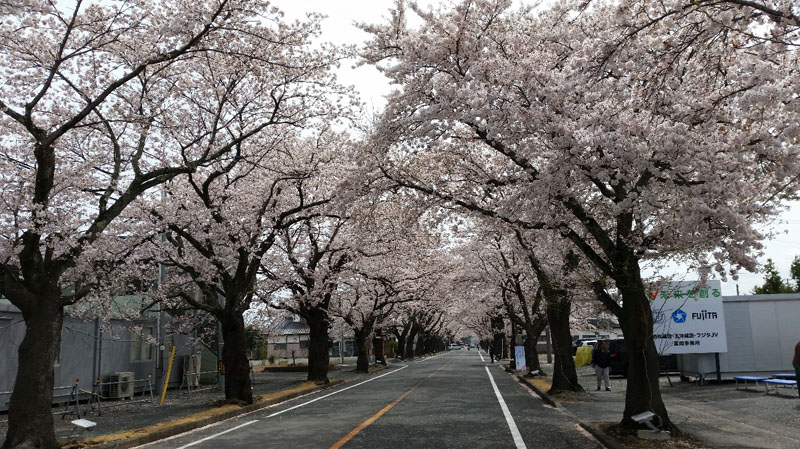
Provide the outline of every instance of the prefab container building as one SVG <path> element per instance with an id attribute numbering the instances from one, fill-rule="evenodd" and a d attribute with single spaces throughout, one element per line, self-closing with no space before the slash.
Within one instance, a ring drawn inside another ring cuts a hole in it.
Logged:
<path id="1" fill-rule="evenodd" d="M 770 376 L 777 373 L 793 373 L 792 360 L 795 346 L 800 339 L 800 294 L 770 294 L 722 297 L 728 353 L 719 353 L 720 375 L 722 379 L 731 379 L 735 376 Z M 679 367 L 683 376 L 699 378 L 700 383 L 717 378 L 715 353 L 678 354 Z"/>
<path id="2" fill-rule="evenodd" d="M 169 386 L 179 386 L 183 378 L 185 356 L 191 355 L 198 349 L 190 346 L 188 336 L 167 334 L 163 336 L 164 350 L 160 350 L 150 337 L 156 337 L 157 319 L 154 314 L 133 322 L 114 320 L 102 327 L 98 320 L 87 321 L 66 315 L 63 326 L 60 352 L 55 362 L 54 403 L 66 402 L 69 398 L 71 387 L 77 379 L 81 390 L 90 391 L 97 376 L 104 382 L 131 377 L 138 382 L 123 385 L 123 389 L 115 389 L 108 384 L 103 390 L 104 396 L 126 397 L 133 392 L 141 392 L 147 388 L 147 377 L 152 374 L 152 383 L 157 392 L 166 374 L 172 345 L 176 345 L 176 355 L 169 381 Z M 25 325 L 21 312 L 6 299 L 0 297 L 0 411 L 7 410 L 17 371 L 19 346 L 25 334 Z M 129 329 L 132 325 L 141 330 L 135 333 Z"/>

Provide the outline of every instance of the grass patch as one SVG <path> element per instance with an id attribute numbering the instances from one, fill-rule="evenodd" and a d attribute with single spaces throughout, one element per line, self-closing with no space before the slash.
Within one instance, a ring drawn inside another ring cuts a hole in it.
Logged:
<path id="1" fill-rule="evenodd" d="M 526 380 L 544 392 L 548 392 L 551 388 L 552 376 L 540 377 L 542 376 L 536 376 L 534 377 L 525 377 Z"/>
<path id="2" fill-rule="evenodd" d="M 270 400 L 295 393 L 299 393 L 316 388 L 317 386 L 314 382 L 310 381 L 305 381 L 297 386 L 287 390 L 283 390 L 279 392 L 261 395 L 255 397 L 254 402 L 256 403 Z"/>

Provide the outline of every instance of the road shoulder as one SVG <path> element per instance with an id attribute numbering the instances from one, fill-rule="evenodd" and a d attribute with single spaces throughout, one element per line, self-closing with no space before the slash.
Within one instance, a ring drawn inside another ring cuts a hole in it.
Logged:
<path id="1" fill-rule="evenodd" d="M 63 449 L 90 447 L 94 449 L 125 449 L 156 441 L 203 427 L 228 419 L 278 404 L 302 396 L 324 390 L 345 383 L 341 380 L 332 380 L 328 384 L 318 385 L 312 382 L 305 382 L 293 388 L 274 393 L 258 396 L 253 404 L 243 406 L 235 405 L 225 405 L 146 427 L 128 430 L 110 434 L 102 435 L 79 441 L 67 441 L 62 444 Z"/>

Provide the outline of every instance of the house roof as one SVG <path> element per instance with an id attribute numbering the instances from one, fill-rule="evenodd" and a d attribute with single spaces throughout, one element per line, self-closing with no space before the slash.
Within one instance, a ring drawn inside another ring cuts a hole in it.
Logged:
<path id="1" fill-rule="evenodd" d="M 275 335 L 299 335 L 310 334 L 310 329 L 308 325 L 303 321 L 297 322 L 286 320 L 280 328 L 276 330 Z"/>

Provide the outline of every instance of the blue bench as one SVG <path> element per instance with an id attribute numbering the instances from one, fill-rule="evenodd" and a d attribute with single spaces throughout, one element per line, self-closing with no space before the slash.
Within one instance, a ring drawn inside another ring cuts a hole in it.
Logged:
<path id="1" fill-rule="evenodd" d="M 797 387 L 797 380 L 776 379 L 766 379 L 762 381 L 765 385 L 766 389 L 766 393 L 769 394 L 770 392 L 769 386 L 774 384 L 775 388 L 775 395 L 779 394 L 779 390 L 778 387 L 780 386 L 792 388 L 793 387 Z"/>
<path id="2" fill-rule="evenodd" d="M 743 381 L 743 389 L 747 390 L 747 382 L 753 382 L 756 387 L 757 387 L 759 381 L 764 381 L 769 379 L 768 377 L 746 376 L 735 376 L 734 378 L 736 382 L 736 388 L 739 389 L 739 381 Z"/>
<path id="3" fill-rule="evenodd" d="M 796 380 L 796 374 L 792 373 L 781 373 L 777 374 L 773 374 L 772 377 L 776 379 L 795 380 Z"/>

